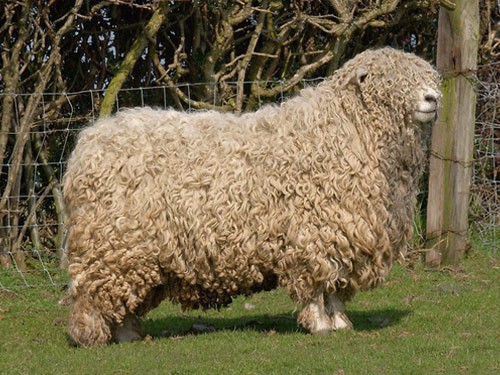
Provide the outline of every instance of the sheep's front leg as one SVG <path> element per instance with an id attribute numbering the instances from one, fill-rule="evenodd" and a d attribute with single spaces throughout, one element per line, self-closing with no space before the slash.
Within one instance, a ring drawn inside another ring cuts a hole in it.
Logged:
<path id="1" fill-rule="evenodd" d="M 326 307 L 326 311 L 328 315 L 332 322 L 333 327 L 334 330 L 341 329 L 351 329 L 353 326 L 345 313 L 345 306 L 343 302 L 335 293 L 331 293 L 328 297 L 328 302 Z"/>
<path id="2" fill-rule="evenodd" d="M 142 328 L 142 324 L 140 320 L 136 315 L 128 313 L 120 324 L 115 327 L 114 326 L 113 339 L 116 342 L 129 342 L 134 341 L 141 340 L 145 337 L 145 333 Z"/>
<path id="3" fill-rule="evenodd" d="M 298 318 L 298 323 L 308 330 L 314 334 L 325 334 L 335 329 L 332 319 L 328 316 L 325 310 L 323 294 L 321 294 L 305 304 Z"/>

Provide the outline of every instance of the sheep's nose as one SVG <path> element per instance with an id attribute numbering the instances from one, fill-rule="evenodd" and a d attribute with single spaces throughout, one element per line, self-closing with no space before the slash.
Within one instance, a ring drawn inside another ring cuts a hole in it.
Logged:
<path id="1" fill-rule="evenodd" d="M 425 100 L 426 101 L 432 103 L 437 103 L 437 99 L 436 97 L 432 95 L 426 94 L 424 98 Z"/>
<path id="2" fill-rule="evenodd" d="M 432 89 L 428 89 L 424 96 L 424 100 L 428 102 L 433 104 L 437 104 L 439 98 L 439 94 L 435 91 Z"/>

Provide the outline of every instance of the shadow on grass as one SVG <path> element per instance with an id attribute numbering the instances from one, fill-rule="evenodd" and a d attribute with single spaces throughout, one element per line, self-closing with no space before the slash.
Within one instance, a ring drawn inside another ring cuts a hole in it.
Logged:
<path id="1" fill-rule="evenodd" d="M 247 317 L 231 318 L 170 316 L 158 319 L 146 320 L 144 324 L 145 331 L 154 339 L 169 337 L 178 337 L 224 331 L 252 331 L 264 333 L 278 333 L 283 334 L 300 333 L 307 334 L 308 332 L 300 326 L 296 322 L 298 312 L 293 313 L 291 312 L 287 314 L 263 315 L 250 315 Z M 374 331 L 383 329 L 390 326 L 398 325 L 400 321 L 410 314 L 410 310 L 388 309 L 380 309 L 382 310 L 359 311 L 349 311 L 348 315 L 354 326 L 354 331 Z"/>
<path id="2" fill-rule="evenodd" d="M 386 327 L 398 325 L 403 319 L 411 313 L 411 310 L 407 309 L 397 309 L 389 308 L 385 309 L 364 311 L 347 311 L 347 315 L 353 324 L 355 331 L 374 331 L 386 328 Z"/>

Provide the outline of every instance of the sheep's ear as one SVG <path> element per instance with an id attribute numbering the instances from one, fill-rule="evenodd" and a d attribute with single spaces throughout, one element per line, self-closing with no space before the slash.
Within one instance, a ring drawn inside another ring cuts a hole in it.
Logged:
<path id="1" fill-rule="evenodd" d="M 348 76 L 346 81 L 345 86 L 348 86 L 352 84 L 357 86 L 359 87 L 363 82 L 367 76 L 368 72 L 365 68 L 358 68 Z"/>

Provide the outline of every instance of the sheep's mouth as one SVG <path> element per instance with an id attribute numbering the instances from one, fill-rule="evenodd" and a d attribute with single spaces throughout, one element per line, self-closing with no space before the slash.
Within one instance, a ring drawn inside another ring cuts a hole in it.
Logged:
<path id="1" fill-rule="evenodd" d="M 437 117 L 437 111 L 435 110 L 429 110 L 425 111 L 417 110 L 414 113 L 413 117 L 415 121 L 422 123 L 427 123 L 435 121 Z"/>
<path id="2" fill-rule="evenodd" d="M 427 123 L 435 121 L 437 117 L 437 113 L 439 102 L 440 95 L 434 90 L 429 88 L 424 91 L 421 97 L 417 104 L 413 114 L 413 119 L 418 122 L 423 123 Z"/>

